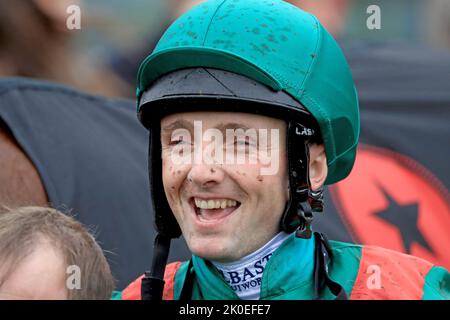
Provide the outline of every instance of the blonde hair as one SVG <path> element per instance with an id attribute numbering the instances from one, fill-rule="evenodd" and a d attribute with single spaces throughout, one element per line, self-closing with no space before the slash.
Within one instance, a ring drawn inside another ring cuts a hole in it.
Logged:
<path id="1" fill-rule="evenodd" d="M 67 298 L 73 300 L 87 300 L 110 299 L 114 286 L 114 281 L 107 261 L 102 250 L 93 237 L 79 221 L 55 209 L 40 207 L 22 207 L 14 209 L 9 209 L 5 212 L 0 214 L 0 260 L 8 266 L 0 276 L 0 286 L 19 263 L 32 252 L 38 239 L 43 237 L 49 240 L 52 245 L 61 252 L 67 266 L 75 265 L 80 268 L 81 276 L 81 289 L 67 290 Z"/>

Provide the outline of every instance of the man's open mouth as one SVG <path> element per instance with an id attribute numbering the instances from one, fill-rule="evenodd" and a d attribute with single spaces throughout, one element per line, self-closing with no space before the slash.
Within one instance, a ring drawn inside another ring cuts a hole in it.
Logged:
<path id="1" fill-rule="evenodd" d="M 224 218 L 228 216 L 235 211 L 239 207 L 241 203 L 235 200 L 231 199 L 224 198 L 206 199 L 194 197 L 191 202 L 192 204 L 198 219 L 202 222 L 213 222 Z"/>

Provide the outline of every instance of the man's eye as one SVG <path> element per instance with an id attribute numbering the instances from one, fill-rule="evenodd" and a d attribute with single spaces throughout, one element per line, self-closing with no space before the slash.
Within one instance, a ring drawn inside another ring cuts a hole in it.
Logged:
<path id="1" fill-rule="evenodd" d="M 170 145 L 177 145 L 185 143 L 187 143 L 187 141 L 185 141 L 182 139 L 178 139 L 174 140 L 171 140 L 169 144 Z"/>
<path id="2" fill-rule="evenodd" d="M 250 145 L 250 142 L 247 140 L 236 140 L 235 144 L 240 145 L 246 145 L 246 146 Z"/>
<path id="3" fill-rule="evenodd" d="M 249 146 L 251 147 L 256 146 L 255 141 L 252 140 L 254 139 L 245 138 L 247 139 L 240 138 L 242 139 L 236 139 L 235 141 L 235 145 L 240 146 Z"/>

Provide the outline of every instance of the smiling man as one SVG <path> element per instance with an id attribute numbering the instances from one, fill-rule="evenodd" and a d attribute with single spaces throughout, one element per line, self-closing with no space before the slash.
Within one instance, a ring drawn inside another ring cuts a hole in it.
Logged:
<path id="1" fill-rule="evenodd" d="M 359 115 L 357 95 L 347 62 L 337 44 L 315 17 L 283 1 L 239 0 L 219 0 L 207 2 L 185 13 L 164 34 L 155 50 L 141 65 L 138 75 L 138 111 L 141 122 L 150 132 L 149 170 L 156 225 L 159 234 L 156 239 L 152 270 L 134 282 L 122 292 L 122 298 L 127 299 L 430 299 L 449 299 L 449 272 L 424 260 L 380 248 L 328 241 L 322 233 L 312 231 L 313 213 L 323 211 L 323 185 L 336 183 L 348 176 L 354 163 L 359 133 Z M 183 234 L 193 255 L 189 261 L 166 264 L 170 241 Z"/>

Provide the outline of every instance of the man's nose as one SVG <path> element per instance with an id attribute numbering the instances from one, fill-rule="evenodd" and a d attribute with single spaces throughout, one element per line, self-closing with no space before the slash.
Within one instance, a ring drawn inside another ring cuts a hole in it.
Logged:
<path id="1" fill-rule="evenodd" d="M 195 183 L 199 187 L 210 187 L 220 183 L 223 181 L 225 175 L 223 171 L 220 167 L 214 165 L 200 164 L 194 164 L 188 174 L 187 177 L 188 182 Z"/>

